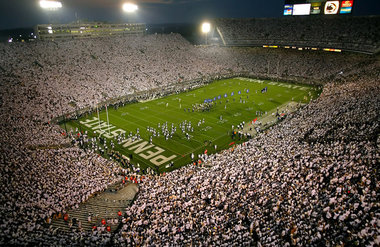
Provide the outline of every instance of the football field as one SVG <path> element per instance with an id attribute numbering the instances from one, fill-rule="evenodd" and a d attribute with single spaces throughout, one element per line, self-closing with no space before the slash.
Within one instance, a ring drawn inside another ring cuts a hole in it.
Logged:
<path id="1" fill-rule="evenodd" d="M 278 108 L 290 102 L 307 103 L 313 98 L 317 98 L 320 92 L 315 86 L 240 78 L 234 78 L 216 81 L 200 88 L 190 91 L 144 102 L 135 103 L 116 108 L 108 107 L 108 124 L 106 111 L 102 110 L 99 114 L 95 111 L 76 121 L 71 121 L 66 123 L 68 129 L 87 131 L 89 137 L 100 136 L 106 140 L 109 152 L 111 140 L 113 144 L 113 150 L 118 152 L 128 158 L 132 164 L 138 165 L 143 169 L 150 167 L 161 172 L 178 168 L 198 159 L 199 154 L 218 152 L 229 147 L 233 143 L 243 142 L 245 139 L 233 134 L 242 123 L 254 125 L 253 119 L 260 123 L 260 119 L 270 114 L 274 114 Z"/>

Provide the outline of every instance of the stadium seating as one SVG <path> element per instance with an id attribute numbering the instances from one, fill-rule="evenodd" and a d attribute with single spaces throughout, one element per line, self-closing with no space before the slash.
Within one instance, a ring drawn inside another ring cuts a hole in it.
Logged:
<path id="1" fill-rule="evenodd" d="M 49 42 L 0 44 L 0 92 L 0 178 L 1 182 L 0 205 L 0 245 L 107 245 L 158 245 L 171 244 L 216 245 L 231 244 L 235 245 L 302 246 L 321 246 L 352 245 L 367 246 L 380 245 L 378 201 L 379 185 L 376 172 L 379 157 L 380 65 L 378 57 L 360 54 L 301 51 L 276 49 L 221 47 L 194 47 L 178 34 L 103 38 Z M 46 225 L 45 220 L 55 214 L 77 206 L 95 193 L 120 180 L 121 174 L 129 172 L 94 152 L 86 152 L 75 145 L 75 134 L 64 136 L 61 128 L 50 121 L 55 117 L 98 104 L 106 100 L 187 81 L 219 77 L 228 74 L 243 74 L 254 77 L 283 79 L 324 85 L 322 95 L 275 127 L 234 149 L 207 157 L 212 168 L 188 166 L 165 175 L 149 176 L 140 185 L 140 192 L 133 205 L 125 210 L 120 231 L 113 234 L 100 230 L 88 233 L 74 231 L 66 233 Z M 368 45 L 371 51 L 376 49 L 378 32 L 372 28 L 353 39 L 352 43 Z M 236 24 L 246 20 L 223 21 L 226 35 Z M 281 29 L 270 37 L 281 39 L 283 35 Z M 335 36 L 326 35 L 325 39 L 335 43 Z M 260 25 L 252 24 L 252 31 L 259 30 Z M 241 36 L 251 38 L 246 29 Z M 319 40 L 316 33 L 311 40 Z M 371 23 L 375 19 L 362 20 Z M 264 34 L 257 33 L 260 40 Z"/>
<path id="2" fill-rule="evenodd" d="M 238 19 L 219 19 L 215 20 L 215 26 L 220 33 L 225 46 L 261 46 L 266 45 L 289 46 L 304 47 L 327 48 L 331 48 L 370 53 L 374 53 L 379 51 L 380 45 L 379 41 L 380 25 L 380 16 L 366 17 L 339 16 L 339 19 L 335 16 L 316 16 L 312 18 L 303 16 L 292 16 L 294 17 L 272 18 Z"/>

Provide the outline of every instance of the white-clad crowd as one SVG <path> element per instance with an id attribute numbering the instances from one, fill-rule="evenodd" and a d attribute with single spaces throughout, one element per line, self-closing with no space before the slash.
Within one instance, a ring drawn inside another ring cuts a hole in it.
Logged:
<path id="1" fill-rule="evenodd" d="M 307 83 L 333 78 L 341 71 L 346 72 L 368 60 L 367 56 L 355 55 L 353 59 L 349 54 L 335 54 L 315 52 L 299 52 L 283 50 L 267 50 L 259 48 L 248 48 L 194 47 L 178 34 L 161 35 L 131 36 L 48 42 L 44 41 L 25 43 L 0 44 L 0 72 L 3 82 L 0 86 L 2 94 L 2 120 L 13 132 L 13 136 L 24 144 L 33 145 L 56 143 L 58 139 L 48 133 L 60 131 L 55 125 L 47 127 L 43 125 L 55 117 L 88 107 L 93 107 L 100 102 L 149 89 L 164 87 L 170 84 L 227 74 L 242 73 L 256 77 L 280 78 L 303 81 Z M 353 62 L 347 64 L 348 59 Z"/>
<path id="2" fill-rule="evenodd" d="M 339 245 L 343 243 L 363 245 L 379 245 L 379 187 L 377 165 L 379 161 L 379 114 L 380 108 L 379 61 L 365 55 L 318 53 L 251 48 L 193 47 L 178 34 L 119 37 L 22 44 L 0 44 L 0 74 L 2 78 L 0 108 L 0 178 L 1 182 L 0 205 L 0 244 L 26 245 L 31 244 L 67 245 L 74 244 L 98 245 L 108 243 L 142 245 L 186 244 L 203 245 L 248 245 L 255 244 L 279 246 L 284 245 Z M 140 186 L 140 193 L 133 206 L 127 209 L 120 231 L 114 233 L 65 233 L 47 228 L 44 222 L 55 213 L 64 212 L 70 207 L 75 207 L 96 192 L 119 180 L 122 172 L 118 165 L 93 153 L 88 153 L 71 144 L 71 140 L 62 135 L 62 128 L 49 122 L 54 117 L 99 103 L 104 100 L 179 82 L 231 73 L 243 73 L 254 76 L 326 82 L 322 96 L 278 125 L 235 149 L 207 157 L 207 162 L 212 168 L 189 166 L 161 176 L 149 176 Z"/>
<path id="3" fill-rule="evenodd" d="M 251 245 L 280 246 L 340 246 L 344 245 L 375 246 L 380 245 L 380 225 L 378 166 L 380 155 L 379 119 L 380 113 L 380 82 L 367 77 L 364 80 L 342 85 L 330 85 L 325 88 L 321 97 L 270 130 L 237 147 L 209 157 L 206 162 L 213 168 L 201 168 L 191 165 L 164 175 L 151 178 L 141 184 L 138 198 L 132 207 L 127 209 L 127 221 L 114 241 L 136 245 L 162 245 L 169 243 L 176 245 L 184 245 L 247 246 Z M 375 75 L 379 78 L 379 71 Z"/>

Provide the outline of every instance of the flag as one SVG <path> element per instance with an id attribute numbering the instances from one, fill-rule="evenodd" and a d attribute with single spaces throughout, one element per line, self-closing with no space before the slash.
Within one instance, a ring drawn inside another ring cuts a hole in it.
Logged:
<path id="1" fill-rule="evenodd" d="M 232 142 L 228 145 L 230 146 L 236 143 L 234 142 Z"/>
<path id="2" fill-rule="evenodd" d="M 257 117 L 251 121 L 253 122 L 254 124 L 257 120 Z"/>
<path id="3" fill-rule="evenodd" d="M 207 154 L 208 150 L 206 149 L 204 152 L 204 154 Z"/>
<path id="4" fill-rule="evenodd" d="M 266 93 L 267 91 L 267 87 L 266 87 L 262 89 L 261 92 L 262 93 Z"/>

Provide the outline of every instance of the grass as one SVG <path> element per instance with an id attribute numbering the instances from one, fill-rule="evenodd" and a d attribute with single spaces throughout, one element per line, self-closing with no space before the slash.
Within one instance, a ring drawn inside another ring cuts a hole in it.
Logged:
<path id="1" fill-rule="evenodd" d="M 146 142 L 140 142 L 141 146 L 137 146 L 137 142 L 129 146 L 115 145 L 115 150 L 128 157 L 132 154 L 131 164 L 139 164 L 142 168 L 151 167 L 157 170 L 157 160 L 153 163 L 151 158 L 146 158 L 156 153 L 165 157 L 176 157 L 158 166 L 160 172 L 176 169 L 191 162 L 191 152 L 196 156 L 202 154 L 207 150 L 208 154 L 218 152 L 229 147 L 232 142 L 238 143 L 244 141 L 236 138 L 232 139 L 232 125 L 236 126 L 243 121 L 249 122 L 257 117 L 262 117 L 255 114 L 259 112 L 269 112 L 291 101 L 308 103 L 311 95 L 315 99 L 321 92 L 313 86 L 272 82 L 239 78 L 216 81 L 205 86 L 191 91 L 145 102 L 130 104 L 117 108 L 109 107 L 108 112 L 110 125 L 115 127 L 105 133 L 118 129 L 126 131 L 127 136 L 131 131 L 134 135 L 138 127 L 141 138 Z M 71 121 L 67 123 L 68 128 L 87 130 L 90 136 L 98 135 L 100 131 L 94 132 L 94 128 L 99 127 L 99 122 L 95 120 L 86 126 L 85 122 L 98 117 L 96 112 L 76 121 Z M 158 124 L 162 125 L 167 122 L 169 132 L 172 125 L 177 129 L 172 138 L 167 140 L 161 135 L 152 139 L 152 145 L 149 144 L 151 133 L 147 131 L 147 126 L 152 127 L 158 130 Z M 216 96 L 216 103 L 207 111 L 192 111 L 192 104 L 202 104 L 205 99 L 214 99 Z M 189 141 L 178 126 L 185 120 L 192 123 L 193 132 L 186 131 L 192 136 Z M 100 111 L 100 119 L 104 122 L 102 129 L 106 128 L 107 117 L 105 111 Z M 260 93 L 264 86 L 268 89 L 266 93 Z M 204 119 L 204 123 L 197 127 L 198 122 Z M 171 162 L 175 163 L 173 167 L 166 166 Z M 158 153 L 161 149 L 165 151 Z M 220 94 L 221 98 L 217 99 Z"/>

